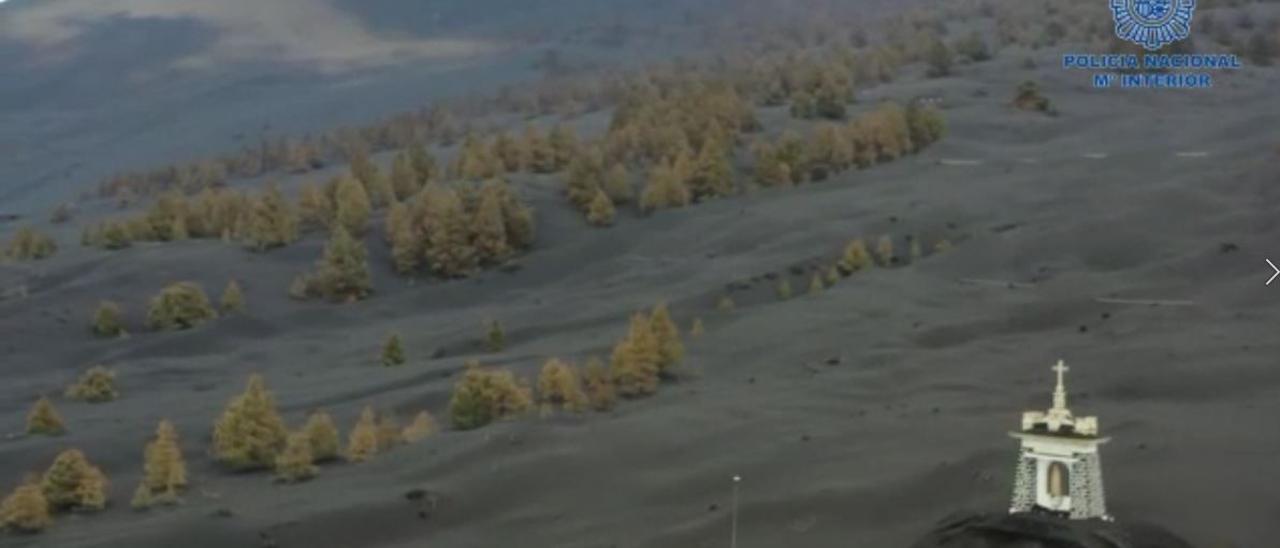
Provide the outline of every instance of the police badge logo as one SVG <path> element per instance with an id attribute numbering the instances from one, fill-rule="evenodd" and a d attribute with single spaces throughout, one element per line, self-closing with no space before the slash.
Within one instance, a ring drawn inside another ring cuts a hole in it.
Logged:
<path id="1" fill-rule="evenodd" d="M 1154 51 L 1170 43 L 1185 39 L 1189 36 L 1191 23 L 1196 4 L 1196 0 L 1110 0 L 1114 18 L 1116 35 L 1120 38 L 1140 45 L 1149 50 Z"/>

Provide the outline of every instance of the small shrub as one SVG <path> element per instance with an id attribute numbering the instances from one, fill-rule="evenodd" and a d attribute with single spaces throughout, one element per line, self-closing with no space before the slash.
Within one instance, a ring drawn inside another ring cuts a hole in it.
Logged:
<path id="1" fill-rule="evenodd" d="M 1013 103 L 1014 107 L 1023 110 L 1033 111 L 1047 113 L 1051 111 L 1051 105 L 1049 100 L 1041 94 L 1039 86 L 1033 81 L 1024 81 L 1017 89 Z"/>
<path id="2" fill-rule="evenodd" d="M 284 423 L 277 410 L 273 397 L 266 387 L 263 378 L 255 374 L 250 376 L 245 392 L 231 400 L 215 424 L 213 435 L 213 454 L 218 461 L 237 470 L 244 470 L 273 467 L 275 463 L 275 458 L 286 442 L 287 432 Z"/>
<path id="3" fill-rule="evenodd" d="M 103 337 L 117 337 L 127 334 L 123 326 L 122 309 L 117 303 L 109 301 L 102 301 L 98 306 L 94 313 L 91 324 L 91 330 L 96 336 Z"/>
<path id="4" fill-rule="evenodd" d="M 115 387 L 115 373 L 102 366 L 94 366 L 79 377 L 76 382 L 67 388 L 64 395 L 70 399 L 96 403 L 107 402 L 119 397 Z"/>
<path id="5" fill-rule="evenodd" d="M 449 406 L 450 419 L 453 427 L 459 430 L 470 430 L 484 426 L 494 421 L 513 416 L 527 411 L 531 404 L 531 396 L 528 389 L 520 385 L 513 373 L 507 370 L 487 370 L 474 363 L 468 365 L 464 374 L 455 387 Z"/>
<path id="6" fill-rule="evenodd" d="M 363 410 L 357 422 L 349 432 L 346 457 L 348 461 L 358 463 L 372 459 L 378 452 L 379 447 L 376 417 L 372 408 L 367 406 Z"/>
<path id="7" fill-rule="evenodd" d="M 60 435 L 67 432 L 62 419 L 47 397 L 41 397 L 35 404 L 27 416 L 27 434 Z"/>
<path id="8" fill-rule="evenodd" d="M 31 534 L 41 532 L 53 523 L 49 511 L 49 504 L 40 486 L 35 483 L 27 483 L 20 486 L 0 503 L 0 525 L 14 532 L 26 534 Z"/>
<path id="9" fill-rule="evenodd" d="M 135 494 L 132 504 L 135 508 L 143 508 L 159 503 L 172 504 L 178 502 L 178 494 L 187 486 L 187 475 L 185 463 L 174 424 L 167 420 L 162 420 L 157 427 L 154 439 L 147 444 L 144 451 L 144 471 L 143 478 Z"/>
<path id="10" fill-rule="evenodd" d="M 289 297 L 296 300 L 306 300 L 309 296 L 311 283 L 309 278 L 305 275 L 297 275 L 292 280 L 289 287 L 288 292 Z"/>
<path id="11" fill-rule="evenodd" d="M 55 511 L 70 510 L 99 510 L 105 507 L 107 479 L 100 469 L 92 465 L 79 449 L 71 449 L 60 453 L 42 477 L 41 489 L 51 509 Z"/>
<path id="12" fill-rule="evenodd" d="M 406 443 L 416 443 L 438 432 L 438 424 L 434 417 L 428 412 L 424 410 L 418 413 L 410 424 L 403 429 L 401 436 Z"/>
<path id="13" fill-rule="evenodd" d="M 492 353 L 500 352 L 505 349 L 505 334 L 502 325 L 498 320 L 493 320 L 487 323 L 487 329 L 485 341 L 485 349 Z"/>
<path id="14" fill-rule="evenodd" d="M 180 282 L 168 286 L 150 301 L 148 311 L 148 325 L 154 329 L 188 329 L 215 318 L 216 314 L 202 288 L 197 284 L 190 282 Z"/>
<path id="15" fill-rule="evenodd" d="M 934 247 L 934 251 L 937 253 L 943 253 L 949 251 L 953 246 L 949 240 L 944 239 L 937 242 Z"/>
<path id="16" fill-rule="evenodd" d="M 289 483 L 298 483 L 314 478 L 317 474 L 319 469 L 314 464 L 314 459 L 309 438 L 305 432 L 300 432 L 289 434 L 283 451 L 275 459 L 275 475 L 278 481 Z"/>
<path id="17" fill-rule="evenodd" d="M 574 412 L 581 412 L 587 407 L 588 399 L 583 390 L 578 374 L 570 364 L 556 358 L 552 358 L 545 363 L 538 378 L 537 387 L 539 401 L 550 406 L 560 405 L 564 410 Z"/>
<path id="18" fill-rule="evenodd" d="M 598 411 L 606 411 L 612 409 L 616 402 L 617 397 L 613 380 L 608 370 L 596 356 L 588 360 L 584 373 L 584 385 L 589 404 L 592 409 Z"/>
<path id="19" fill-rule="evenodd" d="M 393 332 L 385 341 L 382 347 L 380 358 L 382 365 L 388 367 L 401 365 L 406 362 L 403 349 L 399 335 Z"/>
<path id="20" fill-rule="evenodd" d="M 312 455 L 314 462 L 324 462 L 336 459 L 339 455 L 339 433 L 334 422 L 328 413 L 321 411 L 317 411 L 310 414 L 302 430 L 309 441 Z"/>
<path id="21" fill-rule="evenodd" d="M 705 333 L 705 327 L 702 318 L 696 318 L 693 322 L 690 331 L 690 337 L 697 338 L 703 336 Z"/>
<path id="22" fill-rule="evenodd" d="M 732 298 L 727 295 L 721 295 L 717 300 L 715 307 L 717 311 L 727 312 L 735 309 L 736 305 Z"/>
<path id="23" fill-rule="evenodd" d="M 220 300 L 220 308 L 223 313 L 239 313 L 244 312 L 245 308 L 243 291 L 237 281 L 233 280 L 229 281 L 222 294 Z"/>
<path id="24" fill-rule="evenodd" d="M 839 266 L 831 266 L 826 271 L 824 280 L 827 287 L 834 286 L 841 279 Z"/>

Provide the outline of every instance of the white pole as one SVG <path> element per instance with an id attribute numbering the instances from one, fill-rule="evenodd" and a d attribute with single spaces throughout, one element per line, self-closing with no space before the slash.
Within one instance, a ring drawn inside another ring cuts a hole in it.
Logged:
<path id="1" fill-rule="evenodd" d="M 737 548 L 737 528 L 738 500 L 739 486 L 741 478 L 738 474 L 733 477 L 733 489 L 732 506 L 731 510 L 732 514 L 731 543 L 730 548 Z"/>

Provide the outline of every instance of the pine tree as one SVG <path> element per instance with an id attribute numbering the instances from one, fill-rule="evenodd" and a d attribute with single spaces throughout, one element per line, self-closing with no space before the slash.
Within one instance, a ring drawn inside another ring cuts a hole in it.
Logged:
<path id="1" fill-rule="evenodd" d="M 213 437 L 213 453 L 216 459 L 226 465 L 239 470 L 272 467 L 276 456 L 284 446 L 287 433 L 284 423 L 277 410 L 273 396 L 267 389 L 262 376 L 255 374 L 250 376 L 245 392 L 231 400 L 214 426 Z"/>
<path id="2" fill-rule="evenodd" d="M 703 200 L 712 198 L 728 196 L 733 193 L 732 168 L 729 161 L 728 153 L 718 141 L 712 140 L 704 144 L 698 156 L 693 174 L 689 181 L 689 186 L 694 200 Z"/>
<path id="3" fill-rule="evenodd" d="M 298 208 L 301 223 L 310 226 L 327 228 L 334 223 L 336 214 L 334 201 L 325 191 L 313 184 L 307 183 L 300 187 Z"/>
<path id="4" fill-rule="evenodd" d="M 671 317 L 666 303 L 662 302 L 655 306 L 650 316 L 650 328 L 655 340 L 658 351 L 659 360 L 658 361 L 659 373 L 664 376 L 673 376 L 673 369 L 683 358 L 685 352 L 679 328 Z"/>
<path id="5" fill-rule="evenodd" d="M 100 510 L 105 507 L 107 479 L 100 469 L 90 463 L 83 453 L 77 449 L 70 449 L 59 454 L 50 467 L 44 474 L 41 481 L 41 489 L 50 509 L 55 511 L 70 510 Z"/>
<path id="6" fill-rule="evenodd" d="M 92 403 L 100 403 L 114 400 L 119 396 L 115 386 L 115 373 L 102 366 L 94 366 L 79 377 L 76 382 L 67 388 L 64 394 L 67 398 Z"/>
<path id="7" fill-rule="evenodd" d="M 169 285 L 149 301 L 147 320 L 149 327 L 160 330 L 171 329 L 188 329 L 215 318 L 217 314 L 201 286 L 192 282 L 180 282 Z"/>
<path id="8" fill-rule="evenodd" d="M 398 423 L 395 414 L 391 412 L 384 412 L 378 416 L 376 431 L 377 443 L 379 453 L 385 452 L 403 443 L 402 430 Z"/>
<path id="9" fill-rule="evenodd" d="M 336 181 L 334 191 L 335 223 L 346 230 L 349 234 L 358 235 L 363 235 L 367 228 L 372 209 L 369 195 L 363 185 L 352 176 L 344 175 Z"/>
<path id="10" fill-rule="evenodd" d="M 274 468 L 277 480 L 286 483 L 299 483 L 313 478 L 318 474 L 319 468 L 315 466 L 310 441 L 305 433 L 299 432 L 288 435 L 284 448 L 276 458 Z"/>
<path id="11" fill-rule="evenodd" d="M 288 245 L 298 239 L 299 221 L 297 215 L 275 185 L 269 185 L 262 195 L 254 201 L 250 213 L 247 232 L 245 239 L 249 248 L 256 251 L 263 251 Z"/>
<path id="12" fill-rule="evenodd" d="M 523 136 L 523 147 L 528 155 L 528 160 L 522 164 L 527 165 L 534 173 L 551 173 L 557 171 L 557 159 L 556 152 L 547 138 L 540 134 L 535 127 L 527 126 Z"/>
<path id="13" fill-rule="evenodd" d="M 566 179 L 565 193 L 570 203 L 579 210 L 585 210 L 601 189 L 601 182 L 604 177 L 604 170 L 601 152 L 597 149 L 593 148 L 584 151 L 573 158 L 569 164 Z"/>
<path id="14" fill-rule="evenodd" d="M 881 266 L 887 267 L 897 263 L 894 251 L 894 246 L 892 238 L 887 235 L 879 237 L 876 248 L 878 260 Z"/>
<path id="15" fill-rule="evenodd" d="M 520 171 L 526 167 L 523 164 L 524 158 L 524 154 L 521 143 L 508 132 L 502 132 L 495 137 L 491 147 L 490 153 L 493 158 L 500 162 L 501 166 L 503 172 L 515 172 Z"/>
<path id="16" fill-rule="evenodd" d="M 474 249 L 477 259 L 482 264 L 495 264 L 506 260 L 512 253 L 512 249 L 508 242 L 505 220 L 503 214 L 501 190 L 497 186 L 487 185 L 481 189 L 471 222 L 471 244 Z"/>
<path id="17" fill-rule="evenodd" d="M 378 453 L 378 442 L 376 417 L 372 407 L 366 406 L 362 411 L 359 419 L 349 433 L 346 455 L 347 460 L 357 463 L 364 462 L 373 458 Z"/>
<path id="18" fill-rule="evenodd" d="M 700 318 L 695 318 L 695 319 L 690 329 L 690 336 L 694 338 L 699 338 L 705 334 L 705 328 L 703 320 Z"/>
<path id="19" fill-rule="evenodd" d="M 808 290 L 810 295 L 816 295 L 822 293 L 826 288 L 822 278 L 818 273 L 814 273 L 811 279 Z"/>
<path id="20" fill-rule="evenodd" d="M 25 483 L 17 488 L 13 493 L 0 502 L 0 525 L 15 532 L 28 534 L 37 533 L 52 525 L 52 520 L 49 513 L 49 504 L 39 485 L 34 483 Z"/>
<path id="21" fill-rule="evenodd" d="M 488 371 L 477 364 L 468 364 L 466 371 L 455 387 L 450 401 L 449 410 L 451 422 L 457 430 L 468 430 L 485 426 L 493 421 L 513 416 L 527 411 L 531 404 L 530 391 L 519 383 L 512 372 L 505 370 Z"/>
<path id="22" fill-rule="evenodd" d="M 934 78 L 947 76 L 951 73 L 951 69 L 954 59 L 954 55 L 949 47 L 941 40 L 933 38 L 927 48 L 925 55 L 925 61 L 928 66 L 927 75 Z"/>
<path id="23" fill-rule="evenodd" d="M 351 174 L 363 187 L 367 194 L 367 198 L 373 206 L 382 207 L 389 205 L 394 199 L 394 191 L 390 183 L 382 174 L 363 147 L 356 147 L 350 155 L 351 169 Z M 339 199 L 339 210 L 341 211 L 341 199 Z"/>
<path id="24" fill-rule="evenodd" d="M 396 198 L 401 201 L 409 199 L 422 188 L 418 177 L 414 170 L 412 159 L 408 153 L 402 152 L 395 156 L 392 166 L 390 179 Z"/>
<path id="25" fill-rule="evenodd" d="M 613 203 L 618 204 L 625 204 L 631 202 L 634 197 L 634 191 L 629 180 L 629 176 L 625 166 L 620 163 L 615 163 L 609 169 L 605 175 L 604 181 L 602 187 L 605 192 Z"/>
<path id="26" fill-rule="evenodd" d="M 126 333 L 123 326 L 122 311 L 121 307 L 117 303 L 110 301 L 101 301 L 94 313 L 91 325 L 91 329 L 94 335 L 101 337 L 119 337 Z"/>
<path id="27" fill-rule="evenodd" d="M 533 209 L 522 203 L 516 194 L 505 182 L 499 181 L 487 183 L 486 187 L 493 187 L 495 192 L 501 194 L 501 199 L 506 236 L 508 245 L 515 249 L 527 249 L 532 246 L 535 240 L 536 232 L 535 218 Z"/>
<path id="28" fill-rule="evenodd" d="M 390 367 L 405 364 L 405 358 L 403 348 L 398 333 L 392 333 L 385 341 L 382 348 L 380 358 L 382 365 Z"/>
<path id="29" fill-rule="evenodd" d="M 27 426 L 26 430 L 28 434 L 59 435 L 67 432 L 62 419 L 48 398 L 42 396 L 35 404 L 27 416 Z"/>
<path id="30" fill-rule="evenodd" d="M 617 396 L 613 380 L 608 370 L 598 357 L 593 356 L 588 361 L 584 370 L 584 378 L 583 382 L 589 405 L 594 411 L 607 411 L 615 405 Z"/>
<path id="31" fill-rule="evenodd" d="M 679 177 L 674 166 L 670 164 L 663 163 L 655 166 L 651 172 L 640 202 L 641 209 L 648 212 L 658 209 L 688 206 L 691 200 L 689 189 Z"/>
<path id="32" fill-rule="evenodd" d="M 754 174 L 756 182 L 762 186 L 769 187 L 790 186 L 792 183 L 791 168 L 780 160 L 780 156 L 774 147 L 766 143 L 759 143 L 753 147 L 755 161 Z"/>
<path id="33" fill-rule="evenodd" d="M 243 292 L 237 281 L 233 279 L 228 281 L 220 299 L 220 308 L 223 313 L 241 313 L 245 311 L 244 296 Z"/>
<path id="34" fill-rule="evenodd" d="M 416 140 L 408 146 L 408 156 L 414 172 L 417 178 L 419 187 L 424 187 L 435 179 L 437 175 L 437 165 L 435 159 L 421 142 Z"/>
<path id="35" fill-rule="evenodd" d="M 413 420 L 402 432 L 401 436 L 406 443 L 416 443 L 433 435 L 439 430 L 437 422 L 433 416 L 425 410 L 418 413 Z"/>
<path id="36" fill-rule="evenodd" d="M 187 476 L 185 464 L 174 425 L 169 420 L 162 420 L 157 427 L 154 439 L 146 445 L 144 452 L 144 469 L 143 478 L 139 487 L 139 492 L 145 491 L 141 501 L 133 506 L 138 507 L 143 500 L 148 506 L 158 501 L 176 502 L 179 492 L 187 486 Z"/>
<path id="37" fill-rule="evenodd" d="M 590 203 L 587 210 L 587 220 L 589 224 L 599 227 L 603 227 L 612 226 L 615 219 L 616 211 L 613 202 L 606 193 L 602 190 L 597 189 L 596 194 Z"/>
<path id="38" fill-rule="evenodd" d="M 839 267 L 833 265 L 826 270 L 825 277 L 825 285 L 829 287 L 834 285 L 839 282 L 841 276 Z"/>
<path id="39" fill-rule="evenodd" d="M 428 194 L 424 228 L 426 237 L 424 254 L 431 269 L 439 276 L 448 278 L 464 276 L 472 271 L 476 265 L 476 254 L 470 240 L 470 231 L 464 206 L 456 191 L 447 187 L 434 185 L 425 190 Z"/>
<path id="40" fill-rule="evenodd" d="M 872 260 L 864 242 L 860 239 L 855 239 L 846 246 L 842 257 L 837 265 L 843 275 L 847 276 L 868 267 L 872 265 Z"/>
<path id="41" fill-rule="evenodd" d="M 946 123 L 940 111 L 933 105 L 921 106 L 913 103 L 906 111 L 906 117 L 910 139 L 917 150 L 922 149 L 944 137 L 946 130 Z"/>
<path id="42" fill-rule="evenodd" d="M 489 352 L 494 353 L 503 351 L 505 348 L 505 334 L 501 323 L 497 320 L 492 320 L 487 323 L 485 342 L 485 349 Z"/>
<path id="43" fill-rule="evenodd" d="M 571 127 L 558 124 L 548 133 L 548 144 L 551 150 L 553 157 L 553 164 L 556 171 L 567 167 L 577 152 L 578 148 L 578 140 L 574 131 Z"/>
<path id="44" fill-rule="evenodd" d="M 628 335 L 615 346 L 611 359 L 610 372 L 619 393 L 625 397 L 640 397 L 653 394 L 658 388 L 661 358 L 661 354 L 648 317 L 642 313 L 637 313 L 632 317 Z"/>
<path id="45" fill-rule="evenodd" d="M 349 302 L 366 298 L 372 290 L 371 278 L 367 258 L 367 252 L 362 242 L 356 240 L 341 226 L 336 226 L 315 271 L 309 283 L 310 287 L 329 300 Z"/>
<path id="46" fill-rule="evenodd" d="M 14 260 L 36 260 L 46 258 L 53 255 L 57 249 L 57 245 L 53 239 L 28 227 L 23 227 L 18 230 L 4 252 L 4 256 Z"/>
<path id="47" fill-rule="evenodd" d="M 552 358 L 543 365 L 537 383 L 539 401 L 548 406 L 561 406 L 565 411 L 578 412 L 585 410 L 588 401 L 577 372 L 571 365 L 557 358 Z"/>
<path id="48" fill-rule="evenodd" d="M 786 300 L 792 298 L 792 288 L 789 279 L 783 276 L 776 285 L 775 289 L 777 296 L 780 300 Z"/>
<path id="49" fill-rule="evenodd" d="M 317 411 L 310 414 L 302 430 L 309 442 L 314 462 L 324 462 L 335 459 L 339 456 L 339 433 L 335 424 L 329 414 L 323 411 Z"/>

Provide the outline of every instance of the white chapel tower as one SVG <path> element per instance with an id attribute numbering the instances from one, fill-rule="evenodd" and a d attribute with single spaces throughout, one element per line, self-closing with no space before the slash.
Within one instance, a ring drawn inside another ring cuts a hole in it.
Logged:
<path id="1" fill-rule="evenodd" d="M 1044 512 L 1072 519 L 1112 519 L 1106 513 L 1105 501 L 1098 448 L 1110 438 L 1099 437 L 1097 417 L 1074 417 L 1068 408 L 1064 377 L 1068 369 L 1061 359 L 1053 369 L 1057 375 L 1057 384 L 1053 394 L 1053 407 L 1046 412 L 1030 411 L 1023 412 L 1021 430 L 1009 434 L 1021 441 L 1010 513 Z"/>

